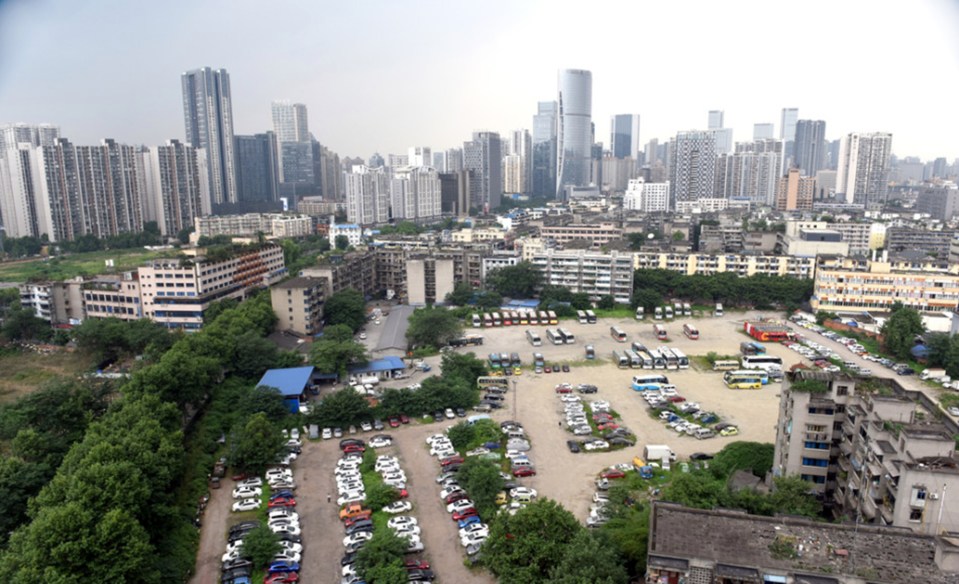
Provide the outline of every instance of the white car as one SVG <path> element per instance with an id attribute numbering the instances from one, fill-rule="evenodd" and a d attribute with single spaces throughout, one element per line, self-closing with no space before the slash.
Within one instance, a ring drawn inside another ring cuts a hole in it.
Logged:
<path id="1" fill-rule="evenodd" d="M 405 481 L 407 477 L 403 471 L 399 470 L 400 471 L 386 472 L 380 473 L 384 481 L 389 480 L 401 480 Z"/>
<path id="2" fill-rule="evenodd" d="M 273 525 L 269 526 L 270 530 L 274 533 L 279 534 L 301 535 L 300 525 L 296 524 L 283 524 L 281 525 Z"/>
<path id="3" fill-rule="evenodd" d="M 372 448 L 378 448 L 389 447 L 392 443 L 391 439 L 381 438 L 372 438 L 367 444 Z"/>
<path id="4" fill-rule="evenodd" d="M 387 526 L 392 529 L 400 527 L 404 525 L 417 525 L 418 523 L 417 518 L 410 516 L 399 516 L 388 519 Z"/>
<path id="5" fill-rule="evenodd" d="M 449 513 L 453 513 L 474 507 L 474 503 L 469 499 L 464 499 L 449 504 L 446 508 Z"/>
<path id="6" fill-rule="evenodd" d="M 348 547 L 362 541 L 366 541 L 372 538 L 372 532 L 357 532 L 347 536 L 343 539 L 343 543 L 344 547 Z"/>
<path id="7" fill-rule="evenodd" d="M 952 406 L 947 409 L 948 414 L 955 417 L 959 417 L 959 407 L 953 406 Z"/>
<path id="8" fill-rule="evenodd" d="M 471 545 L 481 544 L 488 538 L 488 533 L 484 534 L 482 533 L 471 533 L 460 538 L 461 545 L 464 547 L 467 547 Z"/>
<path id="9" fill-rule="evenodd" d="M 397 528 L 393 528 L 394 533 L 398 536 L 407 538 L 414 537 L 419 537 L 421 533 L 421 528 L 417 525 L 404 525 Z"/>
<path id="10" fill-rule="evenodd" d="M 378 463 L 374 470 L 380 473 L 392 473 L 401 472 L 402 470 L 399 464 L 395 463 L 381 465 Z"/>
<path id="11" fill-rule="evenodd" d="M 597 440 L 595 441 L 585 442 L 583 446 L 585 450 L 589 451 L 598 450 L 604 450 L 609 448 L 608 442 L 601 440 Z"/>
<path id="12" fill-rule="evenodd" d="M 425 440 L 428 445 L 432 445 L 435 441 L 439 440 L 448 441 L 448 437 L 442 434 L 433 434 L 435 435 L 428 436 Z"/>
<path id="13" fill-rule="evenodd" d="M 475 523 L 460 529 L 459 532 L 461 538 L 468 536 L 481 536 L 485 537 L 489 535 L 489 530 L 488 526 L 482 523 Z"/>
<path id="14" fill-rule="evenodd" d="M 337 502 L 338 506 L 342 506 L 348 503 L 356 503 L 365 501 L 366 497 L 365 492 L 355 491 L 345 493 L 338 497 Z"/>
<path id="15" fill-rule="evenodd" d="M 373 427 L 370 421 L 365 421 L 361 423 L 361 428 L 363 432 L 368 432 L 372 431 Z"/>
<path id="16" fill-rule="evenodd" d="M 515 498 L 528 497 L 533 498 L 537 497 L 537 490 L 527 487 L 518 487 L 509 491 L 510 497 Z"/>
<path id="17" fill-rule="evenodd" d="M 456 415 L 453 409 L 447 407 L 444 413 L 446 418 L 449 419 L 453 419 L 457 416 Z"/>
<path id="18" fill-rule="evenodd" d="M 408 512 L 412 510 L 412 504 L 408 501 L 397 501 L 384 507 L 383 507 L 382 511 L 388 514 L 394 515 Z"/>
<path id="19" fill-rule="evenodd" d="M 440 498 L 444 500 L 451 495 L 455 493 L 462 492 L 465 490 L 458 485 L 451 485 L 441 490 L 440 494 Z"/>
<path id="20" fill-rule="evenodd" d="M 298 519 L 298 513 L 294 510 L 290 508 L 284 507 L 275 507 L 268 510 L 268 514 L 267 515 L 268 519 L 277 518 L 286 518 L 294 520 Z"/>
<path id="21" fill-rule="evenodd" d="M 301 561 L 302 558 L 301 553 L 297 552 L 287 549 L 283 549 L 272 558 L 271 562 L 279 562 L 281 561 L 297 563 Z"/>
<path id="22" fill-rule="evenodd" d="M 328 428 L 323 428 L 322 433 L 321 435 L 323 440 L 327 440 L 332 438 L 333 432 L 332 434 L 332 429 L 327 427 Z"/>
<path id="23" fill-rule="evenodd" d="M 280 517 L 278 518 L 270 518 L 267 522 L 268 527 L 272 528 L 276 527 L 285 526 L 294 526 L 299 527 L 300 525 L 298 519 L 292 518 L 284 518 Z"/>
<path id="24" fill-rule="evenodd" d="M 265 476 L 268 481 L 271 480 L 281 479 L 292 480 L 292 470 L 285 468 L 271 468 L 266 471 Z"/>
<path id="25" fill-rule="evenodd" d="M 446 472 L 439 475 L 436 479 L 436 483 L 440 484 L 450 479 L 455 479 L 457 475 L 451 472 Z"/>
<path id="26" fill-rule="evenodd" d="M 439 458 L 446 458 L 455 455 L 456 451 L 451 447 L 435 448 L 431 449 L 430 455 L 435 456 Z"/>
<path id="27" fill-rule="evenodd" d="M 262 487 L 263 481 L 260 477 L 252 477 L 238 482 L 236 485 L 237 488 L 250 487 Z"/>
<path id="28" fill-rule="evenodd" d="M 469 451 L 464 454 L 468 457 L 479 456 L 490 453 L 490 450 L 482 446 L 475 449 Z"/>
<path id="29" fill-rule="evenodd" d="M 242 512 L 251 511 L 259 509 L 261 505 L 261 501 L 256 498 L 246 498 L 234 502 L 232 509 L 233 512 Z"/>
<path id="30" fill-rule="evenodd" d="M 254 497 L 260 497 L 262 494 L 262 489 L 258 487 L 238 487 L 233 490 L 232 495 L 234 499 L 242 499 Z"/>
<path id="31" fill-rule="evenodd" d="M 592 430 L 588 425 L 577 426 L 572 428 L 572 433 L 575 435 L 586 435 L 591 434 Z"/>

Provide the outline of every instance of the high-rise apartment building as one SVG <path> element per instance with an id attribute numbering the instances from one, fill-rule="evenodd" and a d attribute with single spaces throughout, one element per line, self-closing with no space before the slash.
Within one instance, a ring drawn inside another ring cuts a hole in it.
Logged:
<path id="1" fill-rule="evenodd" d="M 390 183 L 391 215 L 393 219 L 400 219 L 412 221 L 426 221 L 439 219 L 442 215 L 441 202 L 441 184 L 438 171 L 428 166 L 400 168 L 394 170 Z"/>
<path id="2" fill-rule="evenodd" d="M 60 138 L 60 127 L 50 124 L 41 124 L 37 125 L 18 123 L 0 127 L 0 152 L 6 149 L 16 148 L 18 144 L 28 144 L 34 146 L 50 146 L 54 144 L 56 139 Z"/>
<path id="3" fill-rule="evenodd" d="M 757 140 L 774 139 L 774 124 L 770 123 L 754 123 L 753 139 Z"/>
<path id="4" fill-rule="evenodd" d="M 800 169 L 793 168 L 788 171 L 787 176 L 779 178 L 776 196 L 776 208 L 780 210 L 812 210 L 816 184 L 814 178 L 801 176 Z"/>
<path id="5" fill-rule="evenodd" d="M 796 130 L 798 119 L 798 108 L 783 108 L 781 112 L 780 139 L 788 142 L 789 141 L 795 140 Z"/>
<path id="6" fill-rule="evenodd" d="M 279 199 L 279 171 L 277 147 L 277 141 L 272 131 L 260 134 L 235 136 L 235 147 L 237 162 L 237 178 L 238 202 L 275 201 Z M 312 151 L 310 147 L 310 156 L 312 165 Z"/>
<path id="7" fill-rule="evenodd" d="M 206 188 L 208 175 L 203 172 L 200 151 L 176 140 L 170 140 L 167 144 L 150 148 L 143 156 L 145 172 L 146 197 L 144 206 L 146 219 L 156 221 L 162 234 L 168 236 L 176 236 L 181 230 L 191 227 L 196 216 L 211 214 L 211 205 L 208 192 Z"/>
<path id="8" fill-rule="evenodd" d="M 475 131 L 471 141 L 464 142 L 463 153 L 463 162 L 464 170 L 471 171 L 470 178 L 471 207 L 494 209 L 500 205 L 503 188 L 502 165 L 502 153 L 500 136 L 497 132 L 481 131 Z"/>
<path id="9" fill-rule="evenodd" d="M 669 183 L 647 183 L 641 178 L 630 180 L 623 201 L 623 208 L 627 210 L 635 210 L 649 213 L 669 211 Z"/>
<path id="10" fill-rule="evenodd" d="M 503 162 L 504 193 L 512 193 L 529 194 L 531 190 L 532 172 L 532 136 L 528 130 L 520 129 L 511 132 Z"/>
<path id="11" fill-rule="evenodd" d="M 731 152 L 733 147 L 733 137 L 732 128 L 724 128 L 724 112 L 721 110 L 710 110 L 708 113 L 708 130 L 713 134 L 715 141 L 715 151 L 717 155 L 725 154 Z"/>
<path id="12" fill-rule="evenodd" d="M 414 146 L 408 148 L 408 164 L 412 167 L 428 167 L 432 165 L 432 152 L 430 147 L 418 146 Z"/>
<path id="13" fill-rule="evenodd" d="M 38 217 L 42 210 L 42 206 L 38 206 L 37 170 L 34 162 L 36 158 L 35 150 L 42 146 L 54 146 L 60 136 L 59 127 L 46 124 L 37 125 L 21 124 L 14 124 L 0 127 L 0 218 L 3 222 L 4 236 L 12 238 L 41 235 Z"/>
<path id="14" fill-rule="evenodd" d="M 886 201 L 890 163 L 892 134 L 888 133 L 850 133 L 842 138 L 840 148 L 836 187 L 837 196 L 842 195 L 847 202 L 866 205 L 881 205 Z"/>
<path id="15" fill-rule="evenodd" d="M 383 224 L 389 221 L 390 190 L 389 177 L 384 167 L 372 168 L 363 165 L 354 165 L 350 171 L 344 171 L 344 181 L 346 189 L 347 211 L 348 222 L 364 225 Z"/>
<path id="16" fill-rule="evenodd" d="M 639 160 L 642 149 L 640 141 L 640 116 L 636 114 L 618 114 L 611 117 L 611 130 L 609 150 L 614 158 L 631 158 Z"/>
<path id="17" fill-rule="evenodd" d="M 752 142 L 740 143 L 736 144 L 736 152 L 719 156 L 716 163 L 716 181 L 714 190 L 716 198 L 727 198 L 746 199 L 757 205 L 770 205 L 774 203 L 777 183 L 781 175 L 782 153 L 777 147 L 783 144 L 779 140 L 759 140 Z"/>
<path id="18" fill-rule="evenodd" d="M 591 101 L 592 79 L 591 72 L 586 70 L 566 69 L 559 72 L 557 148 L 557 183 L 556 198 L 563 198 L 559 195 L 569 186 L 589 186 L 591 171 L 591 152 L 593 143 L 591 113 Z"/>
<path id="19" fill-rule="evenodd" d="M 312 141 L 309 131 L 307 107 L 303 104 L 284 100 L 271 102 L 273 130 L 275 135 L 280 187 L 284 195 L 295 195 L 303 193 L 314 193 L 316 189 L 316 177 Z"/>
<path id="20" fill-rule="evenodd" d="M 205 151 L 210 198 L 213 204 L 236 203 L 238 199 L 236 180 L 233 119 L 229 73 L 224 69 L 205 68 L 184 72 L 181 77 L 186 137 L 186 144 Z"/>
<path id="21" fill-rule="evenodd" d="M 682 131 L 669 141 L 669 167 L 670 205 L 674 208 L 676 202 L 713 197 L 716 161 L 714 136 L 708 131 Z"/>
<path id="22" fill-rule="evenodd" d="M 825 133 L 826 123 L 822 120 L 797 120 L 793 166 L 799 169 L 803 177 L 814 177 L 818 171 L 826 168 L 826 150 Z"/>
<path id="23" fill-rule="evenodd" d="M 293 103 L 287 100 L 273 101 L 271 105 L 273 126 L 274 131 L 277 142 L 310 142 L 307 107 L 300 103 Z"/>
<path id="24" fill-rule="evenodd" d="M 539 197 L 555 197 L 556 191 L 557 146 L 558 106 L 555 101 L 538 102 L 537 113 L 533 118 L 532 145 L 532 195 Z"/>

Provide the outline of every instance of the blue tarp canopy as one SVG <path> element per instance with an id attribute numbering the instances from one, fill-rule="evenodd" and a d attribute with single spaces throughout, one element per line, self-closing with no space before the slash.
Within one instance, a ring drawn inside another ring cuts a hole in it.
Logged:
<path id="1" fill-rule="evenodd" d="M 371 361 L 364 365 L 350 368 L 350 373 L 354 374 L 373 373 L 385 371 L 402 370 L 407 369 L 401 358 L 394 356 L 387 356 L 382 358 Z"/>
<path id="2" fill-rule="evenodd" d="M 513 299 L 506 303 L 503 307 L 512 309 L 515 308 L 525 308 L 534 309 L 539 306 L 539 300 L 533 299 Z"/>

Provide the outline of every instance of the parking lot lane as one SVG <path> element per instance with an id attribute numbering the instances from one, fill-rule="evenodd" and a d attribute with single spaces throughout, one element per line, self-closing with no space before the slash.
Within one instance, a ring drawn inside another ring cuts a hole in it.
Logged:
<path id="1" fill-rule="evenodd" d="M 300 518 L 304 551 L 300 577 L 302 582 L 337 584 L 341 581 L 340 560 L 344 552 L 342 542 L 344 530 L 338 518 L 338 508 L 335 501 L 327 503 L 327 494 L 335 494 L 334 468 L 340 455 L 336 439 L 319 442 L 305 442 L 302 453 L 294 464 L 294 477 L 297 484 L 297 511 Z"/>
<path id="2" fill-rule="evenodd" d="M 194 574 L 190 580 L 190 584 L 206 584 L 219 582 L 221 571 L 221 558 L 225 546 L 227 527 L 230 522 L 231 509 L 233 501 L 231 495 L 234 485 L 233 481 L 228 477 L 221 479 L 221 489 L 210 489 L 211 496 L 203 515 L 199 546 Z"/>
<path id="3" fill-rule="evenodd" d="M 465 553 L 459 542 L 456 524 L 451 519 L 439 497 L 440 488 L 434 480 L 439 473 L 439 466 L 435 458 L 430 456 L 425 446 L 425 438 L 432 434 L 442 432 L 449 423 L 434 423 L 405 427 L 393 432 L 395 449 L 399 451 L 401 465 L 407 473 L 410 499 L 414 506 L 412 513 L 418 520 L 421 527 L 426 556 L 436 574 L 438 582 L 490 584 L 496 581 L 487 571 L 480 569 L 470 570 L 463 563 Z"/>

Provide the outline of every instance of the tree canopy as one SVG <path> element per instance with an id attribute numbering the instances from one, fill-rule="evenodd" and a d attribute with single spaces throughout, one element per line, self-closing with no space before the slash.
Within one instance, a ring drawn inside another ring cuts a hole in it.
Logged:
<path id="1" fill-rule="evenodd" d="M 324 304 L 324 318 L 327 325 L 333 325 L 342 324 L 346 325 L 354 332 L 358 331 L 366 321 L 365 300 L 361 293 L 353 289 L 346 289 L 331 295 Z"/>
<path id="2" fill-rule="evenodd" d="M 520 262 L 513 266 L 507 266 L 490 271 L 487 275 L 486 280 L 487 286 L 503 296 L 514 298 L 532 298 L 542 283 L 542 274 L 529 262 Z"/>
<path id="3" fill-rule="evenodd" d="M 437 348 L 447 345 L 450 340 L 457 338 L 462 334 L 463 327 L 462 322 L 456 315 L 445 308 L 435 307 L 417 308 L 409 318 L 409 323 L 406 335 L 411 344 L 415 347 L 431 346 Z"/>
<path id="4" fill-rule="evenodd" d="M 897 304 L 893 306 L 891 314 L 881 328 L 881 332 L 883 336 L 883 345 L 889 353 L 902 360 L 912 359 L 911 350 L 915 345 L 916 337 L 925 331 L 921 316 L 917 310 Z"/>
<path id="5" fill-rule="evenodd" d="M 310 353 L 310 362 L 321 371 L 328 373 L 336 373 L 343 377 L 347 375 L 349 366 L 365 364 L 369 361 L 369 356 L 364 345 L 354 340 L 351 329 L 344 323 L 339 325 L 327 326 L 322 337 L 313 343 Z"/>

